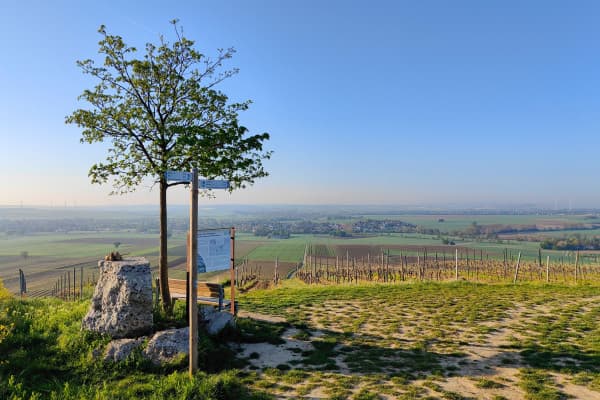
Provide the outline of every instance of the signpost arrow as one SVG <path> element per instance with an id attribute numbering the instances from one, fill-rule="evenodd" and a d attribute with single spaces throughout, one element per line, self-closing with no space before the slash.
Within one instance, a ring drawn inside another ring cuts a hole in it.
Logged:
<path id="1" fill-rule="evenodd" d="M 229 189 L 229 181 L 227 180 L 217 180 L 199 179 L 199 189 Z"/>
<path id="2" fill-rule="evenodd" d="M 171 171 L 171 170 L 165 172 L 165 179 L 168 181 L 190 182 L 192 181 L 192 174 L 191 172 L 183 171 Z"/>

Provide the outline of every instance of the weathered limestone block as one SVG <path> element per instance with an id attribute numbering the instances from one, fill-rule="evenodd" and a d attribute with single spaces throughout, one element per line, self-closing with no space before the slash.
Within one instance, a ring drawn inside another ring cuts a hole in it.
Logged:
<path id="1" fill-rule="evenodd" d="M 82 321 L 82 329 L 88 330 L 110 335 L 114 338 L 135 337 L 151 332 L 153 324 L 152 303 L 152 283 L 149 263 L 144 257 L 134 257 L 116 261 L 99 261 L 100 273 L 89 311 Z"/>
<path id="2" fill-rule="evenodd" d="M 124 360 L 137 348 L 143 344 L 144 338 L 139 338 L 137 339 L 116 339 L 110 342 L 107 346 L 104 352 L 104 361 L 120 362 Z"/>
<path id="3" fill-rule="evenodd" d="M 149 338 L 148 343 L 141 355 L 158 365 L 175 361 L 188 356 L 189 348 L 189 327 L 177 329 L 171 329 L 157 332 Z M 101 349 L 95 353 L 95 357 L 103 356 L 104 361 L 112 361 L 117 362 L 125 360 L 135 349 L 141 346 L 147 337 L 142 337 L 135 339 L 116 339 L 110 342 L 102 353 Z M 226 326 L 235 325 L 235 320 L 231 314 L 224 312 L 219 312 L 213 307 L 200 307 L 199 314 L 199 321 L 207 332 L 212 335 L 218 335 Z"/>
<path id="4" fill-rule="evenodd" d="M 209 306 L 200 307 L 200 321 L 205 324 L 205 329 L 208 334 L 213 335 L 218 335 L 225 327 L 230 326 L 235 326 L 235 319 L 230 313 L 226 312 L 220 312 L 215 309 L 215 307 Z"/>
<path id="5" fill-rule="evenodd" d="M 154 363 L 159 365 L 163 363 L 171 362 L 182 356 L 187 356 L 189 353 L 189 327 L 167 330 L 158 332 L 150 339 L 146 348 L 143 352 L 143 355 Z"/>

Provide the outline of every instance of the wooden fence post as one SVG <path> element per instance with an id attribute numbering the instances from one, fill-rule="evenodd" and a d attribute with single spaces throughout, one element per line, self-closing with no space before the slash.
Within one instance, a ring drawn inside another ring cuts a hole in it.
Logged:
<path id="1" fill-rule="evenodd" d="M 579 278 L 578 273 L 579 255 L 579 251 L 576 252 L 575 267 L 575 280 L 577 283 Z"/>
<path id="2" fill-rule="evenodd" d="M 513 279 L 513 284 L 516 284 L 518 277 L 519 268 L 520 264 L 521 252 L 518 253 L 518 258 L 515 270 L 514 281 Z"/>
<path id="3" fill-rule="evenodd" d="M 457 280 L 459 279 L 458 274 L 458 249 L 455 249 L 455 280 Z"/>

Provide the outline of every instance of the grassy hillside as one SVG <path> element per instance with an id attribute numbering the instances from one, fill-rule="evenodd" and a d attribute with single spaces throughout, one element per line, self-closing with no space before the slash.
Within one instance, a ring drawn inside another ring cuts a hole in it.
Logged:
<path id="1" fill-rule="evenodd" d="M 255 290 L 241 296 L 238 328 L 222 338 L 199 337 L 201 371 L 191 381 L 186 374 L 186 361 L 159 368 L 152 365 L 135 353 L 122 364 L 105 363 L 91 355 L 108 339 L 80 331 L 80 321 L 88 306 L 86 301 L 70 303 L 47 299 L 23 301 L 3 298 L 0 303 L 0 398 L 7 399 L 246 399 L 313 398 L 362 400 L 369 399 L 545 399 L 594 398 L 600 396 L 600 287 L 592 285 L 489 285 L 460 282 L 392 285 L 380 284 L 308 286 L 291 279 L 278 289 Z M 157 328 L 184 325 L 183 310 L 180 306 L 170 320 L 156 313 Z"/>
<path id="2" fill-rule="evenodd" d="M 263 399 L 267 396 L 251 390 L 242 382 L 244 375 L 235 370 L 236 361 L 230 350 L 220 342 L 205 336 L 200 336 L 199 353 L 200 366 L 203 370 L 190 379 L 186 371 L 187 360 L 164 367 L 156 367 L 136 353 L 121 364 L 106 363 L 93 357 L 94 350 L 107 343 L 107 338 L 81 331 L 81 320 L 89 305 L 89 301 L 69 303 L 51 299 L 22 301 L 5 297 L 0 299 L 0 398 L 9 400 L 34 399 L 176 399 L 229 399 Z M 182 323 L 183 310 L 179 309 L 175 313 L 178 318 L 168 321 L 157 315 L 155 321 L 163 327 Z"/>

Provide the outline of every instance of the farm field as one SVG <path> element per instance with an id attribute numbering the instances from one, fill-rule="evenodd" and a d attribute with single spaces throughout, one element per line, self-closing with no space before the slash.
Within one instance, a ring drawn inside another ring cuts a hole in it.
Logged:
<path id="1" fill-rule="evenodd" d="M 437 253 L 451 257 L 457 248 L 461 254 L 474 251 L 479 256 L 501 259 L 506 251 L 514 257 L 521 251 L 523 261 L 535 261 L 538 257 L 539 244 L 535 242 L 509 240 L 495 241 L 479 241 L 454 239 L 456 246 L 443 245 L 438 237 L 432 235 L 399 233 L 347 238 L 338 238 L 326 235 L 294 235 L 289 239 L 271 239 L 238 232 L 236 236 L 236 264 L 248 263 L 254 272 L 260 269 L 260 279 L 273 279 L 274 263 L 277 258 L 281 266 L 280 277 L 287 275 L 302 259 L 306 248 L 316 249 L 319 255 L 331 258 L 328 262 L 334 263 L 336 257 L 378 257 L 383 251 L 393 256 L 403 255 L 415 258 L 425 251 L 432 256 Z M 124 231 L 111 232 L 75 232 L 67 234 L 41 234 L 22 236 L 0 236 L 0 277 L 8 288 L 14 292 L 18 285 L 18 269 L 22 268 L 28 279 L 28 289 L 35 291 L 51 287 L 59 276 L 71 267 L 84 268 L 84 280 L 96 273 L 97 261 L 114 249 L 114 242 L 120 242 L 118 249 L 123 254 L 147 257 L 154 268 L 158 263 L 158 242 L 156 234 L 146 234 Z M 174 278 L 185 278 L 186 247 L 184 235 L 178 234 L 169 239 L 169 260 Z M 543 257 L 549 256 L 552 263 L 562 259 L 574 263 L 574 252 L 543 250 Z M 210 280 L 224 278 L 223 274 L 210 274 L 199 278 Z M 589 263 L 591 259 L 582 257 L 580 261 Z M 21 252 L 28 252 L 24 258 Z"/>
<path id="2" fill-rule="evenodd" d="M 271 239 L 237 231 L 236 238 L 236 265 L 247 264 L 246 276 L 269 280 L 273 278 L 275 259 L 280 263 L 280 277 L 285 276 L 303 261 L 305 249 L 309 247 L 318 257 L 329 257 L 323 261 L 332 264 L 338 258 L 347 256 L 358 259 L 362 257 L 377 257 L 383 252 L 393 257 L 405 256 L 416 259 L 426 253 L 431 256 L 451 257 L 457 249 L 464 256 L 469 252 L 485 258 L 502 259 L 507 253 L 512 263 L 519 252 L 523 261 L 532 262 L 538 259 L 539 241 L 516 241 L 514 236 L 502 237 L 498 240 L 447 238 L 456 244 L 452 246 L 442 244 L 444 237 L 413 233 L 368 234 L 343 238 L 322 234 L 294 234 L 288 239 Z M 0 233 L 0 277 L 12 292 L 17 290 L 19 268 L 24 271 L 28 280 L 28 288 L 33 292 L 51 287 L 58 278 L 73 267 L 83 268 L 84 280 L 92 278 L 96 272 L 97 261 L 109 252 L 115 250 L 114 242 L 119 242 L 118 250 L 123 254 L 147 257 L 154 268 L 158 263 L 158 235 L 154 233 L 138 233 L 133 230 L 114 230 L 110 231 L 29 234 L 19 235 Z M 595 223 L 586 215 L 469 215 L 430 214 L 426 215 L 395 214 L 387 215 L 366 213 L 360 218 L 387 219 L 397 219 L 427 227 L 450 231 L 465 229 L 474 221 L 481 225 L 492 224 L 537 224 L 545 226 L 554 226 L 566 223 Z M 45 221 L 64 218 L 107 218 L 111 220 L 139 214 L 117 213 L 104 210 L 66 210 L 0 209 L 0 218 L 21 218 L 25 221 Z M 169 262 L 173 278 L 185 278 L 186 258 L 185 234 L 176 233 L 169 240 Z M 590 230 L 567 230 L 535 233 L 535 237 L 575 235 L 591 236 L 600 234 L 600 229 Z M 549 256 L 551 263 L 563 262 L 572 263 L 576 260 L 574 252 L 544 250 L 543 257 Z M 580 263 L 596 262 L 597 252 L 582 252 Z M 199 277 L 208 280 L 228 279 L 224 274 L 212 273 Z M 149 210 L 139 210 L 140 219 L 148 214 Z M 220 212 L 203 210 L 210 215 L 218 216 Z M 185 215 L 181 208 L 174 211 L 176 215 Z M 241 221 L 252 217 L 244 215 Z M 345 222 L 357 220 L 352 217 Z"/>
<path id="3" fill-rule="evenodd" d="M 276 398 L 373 399 L 596 399 L 600 398 L 600 328 L 597 323 L 600 313 L 600 288 L 595 286 L 525 285 L 481 285 L 465 283 L 419 284 L 403 285 L 311 286 L 288 282 L 283 288 L 253 291 L 241 297 L 241 309 L 249 316 L 262 319 L 262 330 L 277 333 L 278 339 L 270 343 L 241 344 L 238 349 L 248 362 L 245 381 L 253 388 L 266 391 Z"/>
<path id="4" fill-rule="evenodd" d="M 158 240 L 156 234 L 143 234 L 132 232 L 118 231 L 116 232 L 74 232 L 67 234 L 41 234 L 22 236 L 6 236 L 0 237 L 0 276 L 9 290 L 16 291 L 18 284 L 18 268 L 22 269 L 26 275 L 28 282 L 28 290 L 34 291 L 53 286 L 57 278 L 74 266 L 79 270 L 83 266 L 85 279 L 97 273 L 97 262 L 107 254 L 115 250 L 114 242 L 120 242 L 117 250 L 123 254 L 147 257 L 152 265 L 156 265 L 158 257 Z M 185 240 L 183 236 L 173 236 L 169 242 L 169 263 L 178 264 L 185 255 Z M 27 256 L 23 257 L 21 252 L 27 252 Z"/>
<path id="5" fill-rule="evenodd" d="M 588 220 L 585 215 L 537 215 L 533 214 L 519 215 L 508 215 L 494 214 L 490 215 L 466 214 L 449 214 L 442 213 L 438 214 L 433 214 L 415 215 L 407 214 L 381 215 L 377 214 L 373 215 L 360 215 L 364 218 L 377 219 L 394 219 L 399 220 L 428 228 L 437 229 L 444 232 L 450 232 L 462 230 L 468 227 L 474 222 L 480 225 L 492 225 L 496 224 L 507 225 L 531 225 L 536 224 L 544 226 L 565 224 L 572 223 L 592 223 L 596 220 Z M 438 221 L 441 219 L 445 220 L 442 222 Z"/>
<path id="6" fill-rule="evenodd" d="M 115 250 L 114 242 L 119 242 L 118 251 L 125 255 L 147 257 L 152 267 L 156 268 L 158 261 L 158 234 L 145 234 L 123 231 L 115 232 L 74 232 L 67 234 L 41 234 L 21 236 L 0 235 L 0 277 L 7 288 L 13 292 L 18 291 L 18 268 L 22 269 L 27 277 L 28 290 L 34 292 L 52 287 L 59 277 L 74 266 L 84 269 L 85 280 L 97 273 L 97 262 L 110 252 Z M 259 265 L 265 279 L 271 279 L 275 258 L 279 257 L 281 264 L 280 274 L 289 272 L 302 257 L 307 239 L 302 237 L 289 242 L 260 238 L 243 234 L 236 237 L 236 256 L 238 265 L 247 257 L 256 269 Z M 185 278 L 186 247 L 184 235 L 173 235 L 168 242 L 170 264 L 173 278 Z M 230 277 L 218 273 L 211 273 L 204 275 L 200 275 L 200 279 L 212 280 Z M 27 252 L 27 256 L 23 257 L 21 252 Z"/>
<path id="7" fill-rule="evenodd" d="M 600 229 L 596 229 L 574 230 L 566 230 L 554 231 L 540 232 L 536 232 L 535 235 L 537 237 L 566 237 L 575 235 L 588 236 L 600 236 Z"/>

